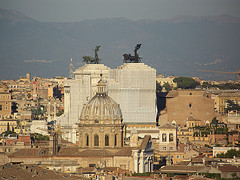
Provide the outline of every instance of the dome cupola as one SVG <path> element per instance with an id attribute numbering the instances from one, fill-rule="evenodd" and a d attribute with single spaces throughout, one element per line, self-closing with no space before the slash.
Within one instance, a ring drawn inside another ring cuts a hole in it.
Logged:
<path id="1" fill-rule="evenodd" d="M 98 90 L 96 94 L 88 103 L 83 105 L 83 107 L 80 118 L 80 124 L 83 123 L 102 123 L 105 121 L 104 123 L 108 123 L 109 124 L 113 123 L 116 124 L 121 123 L 122 118 L 122 114 L 119 105 L 111 98 L 107 95 L 106 88 L 106 84 L 103 80 L 101 75 L 101 78 L 98 83 Z"/>

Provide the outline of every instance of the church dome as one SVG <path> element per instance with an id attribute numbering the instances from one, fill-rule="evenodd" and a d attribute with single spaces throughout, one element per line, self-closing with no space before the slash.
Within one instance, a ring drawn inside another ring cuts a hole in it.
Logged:
<path id="1" fill-rule="evenodd" d="M 122 114 L 119 105 L 113 99 L 108 96 L 106 92 L 105 93 L 106 85 L 105 83 L 101 78 L 97 85 L 98 87 L 98 91 L 94 97 L 86 104 L 84 104 L 81 114 L 80 119 L 80 124 L 82 120 L 83 121 L 95 121 L 95 123 L 99 121 L 107 120 L 119 120 L 119 123 L 121 123 L 122 118 Z M 113 123 L 110 121 L 109 121 L 109 123 Z M 114 124 L 116 123 L 115 121 Z"/>

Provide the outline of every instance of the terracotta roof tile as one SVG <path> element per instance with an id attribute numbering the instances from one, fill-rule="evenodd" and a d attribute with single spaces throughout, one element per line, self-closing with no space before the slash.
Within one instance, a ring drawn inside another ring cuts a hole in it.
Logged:
<path id="1" fill-rule="evenodd" d="M 97 169 L 94 167 L 85 167 L 84 169 L 83 167 L 81 171 L 84 172 L 97 172 Z"/>
<path id="2" fill-rule="evenodd" d="M 187 161 L 181 161 L 177 164 L 175 165 L 183 165 L 187 166 L 191 161 L 189 160 Z"/>
<path id="3" fill-rule="evenodd" d="M 30 149 L 21 149 L 9 155 L 9 157 L 37 157 L 50 156 L 49 151 L 49 149 L 47 148 L 32 148 Z"/>
<path id="4" fill-rule="evenodd" d="M 197 172 L 202 169 L 206 167 L 202 166 L 194 166 L 178 165 L 173 165 L 169 166 L 165 166 L 160 169 L 161 172 L 172 172 L 176 173 L 180 172 L 184 173 L 187 172 L 185 173 Z"/>
<path id="5" fill-rule="evenodd" d="M 149 135 L 145 135 L 140 147 L 141 151 L 142 150 L 146 149 L 146 147 L 148 143 L 151 138 L 151 136 Z"/>
<path id="6" fill-rule="evenodd" d="M 68 147 L 64 148 L 60 148 L 58 155 L 61 156 L 78 156 L 79 152 L 79 148 L 75 147 Z"/>
<path id="7" fill-rule="evenodd" d="M 79 156 L 82 157 L 112 157 L 113 155 L 114 154 L 109 151 L 105 150 L 92 150 L 88 149 L 90 150 L 86 150 L 79 152 Z"/>
<path id="8" fill-rule="evenodd" d="M 223 172 L 240 172 L 240 167 L 235 166 L 231 165 L 225 165 L 221 166 L 217 169 Z"/>
<path id="9" fill-rule="evenodd" d="M 29 165 L 23 164 L 25 165 L 19 164 L 6 164 L 2 166 L 0 166 L 0 175 L 2 179 L 16 179 L 20 180 L 31 179 L 86 179 L 82 177 L 73 176 L 71 176 L 68 174 L 44 169 L 36 165 Z"/>
<path id="10" fill-rule="evenodd" d="M 114 154 L 114 156 L 131 156 L 132 154 L 132 150 L 137 148 L 130 147 L 126 147 Z"/>

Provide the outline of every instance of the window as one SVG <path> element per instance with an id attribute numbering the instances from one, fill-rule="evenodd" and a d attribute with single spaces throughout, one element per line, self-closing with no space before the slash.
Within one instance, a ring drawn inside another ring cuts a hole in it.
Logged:
<path id="1" fill-rule="evenodd" d="M 170 150 L 173 150 L 173 147 L 170 147 Z"/>
<path id="2" fill-rule="evenodd" d="M 114 146 L 117 146 L 117 135 L 115 135 L 114 142 Z"/>
<path id="3" fill-rule="evenodd" d="M 86 135 L 86 146 L 89 146 L 89 137 L 90 136 Z"/>
<path id="4" fill-rule="evenodd" d="M 94 146 L 99 146 L 99 136 L 98 135 L 94 135 Z"/>
<path id="5" fill-rule="evenodd" d="M 165 147 L 163 147 L 163 150 L 167 150 L 167 148 Z"/>
<path id="6" fill-rule="evenodd" d="M 173 140 L 173 134 L 171 132 L 169 135 L 169 142 L 172 142 Z"/>
<path id="7" fill-rule="evenodd" d="M 97 124 L 99 123 L 99 120 L 96 120 L 94 121 L 96 125 Z"/>
<path id="8" fill-rule="evenodd" d="M 0 110 L 2 110 L 2 105 L 0 105 Z"/>
<path id="9" fill-rule="evenodd" d="M 189 105 L 190 109 L 192 106 L 192 104 L 190 102 Z"/>
<path id="10" fill-rule="evenodd" d="M 109 146 L 109 136 L 107 135 L 105 135 L 105 146 Z"/>
<path id="11" fill-rule="evenodd" d="M 176 158 L 180 158 L 179 154 L 178 156 L 177 154 Z"/>
<path id="12" fill-rule="evenodd" d="M 167 137 L 165 133 L 163 133 L 162 136 L 162 142 L 166 142 L 167 141 Z"/>

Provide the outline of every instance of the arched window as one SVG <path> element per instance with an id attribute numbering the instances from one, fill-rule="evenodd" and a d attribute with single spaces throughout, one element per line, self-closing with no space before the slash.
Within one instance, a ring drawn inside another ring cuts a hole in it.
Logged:
<path id="1" fill-rule="evenodd" d="M 173 140 L 173 134 L 171 132 L 169 135 L 169 142 L 172 142 Z"/>
<path id="2" fill-rule="evenodd" d="M 86 146 L 89 146 L 89 137 L 90 136 L 86 135 Z"/>
<path id="3" fill-rule="evenodd" d="M 109 146 L 109 136 L 107 135 L 105 135 L 105 146 Z"/>
<path id="4" fill-rule="evenodd" d="M 163 133 L 162 136 L 162 142 L 166 142 L 167 141 L 167 137 L 165 133 Z"/>
<path id="5" fill-rule="evenodd" d="M 114 146 L 117 146 L 117 135 L 115 135 L 114 142 Z"/>
<path id="6" fill-rule="evenodd" d="M 99 146 L 99 136 L 98 135 L 94 135 L 94 146 Z"/>

